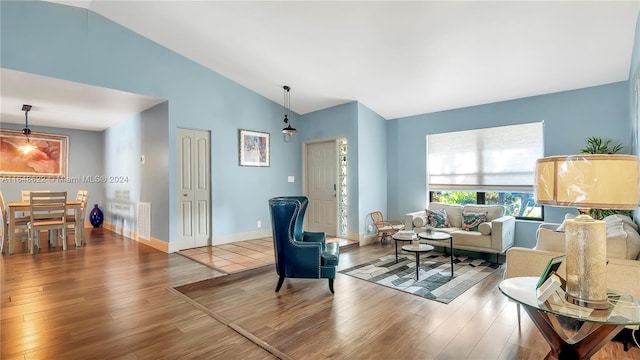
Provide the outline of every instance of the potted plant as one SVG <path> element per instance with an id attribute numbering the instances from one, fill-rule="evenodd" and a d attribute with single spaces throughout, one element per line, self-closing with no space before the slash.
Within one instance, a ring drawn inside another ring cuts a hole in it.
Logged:
<path id="1" fill-rule="evenodd" d="M 585 140 L 587 144 L 585 148 L 581 149 L 581 153 L 586 154 L 615 154 L 621 151 L 623 147 L 621 143 L 612 145 L 612 140 L 607 139 L 603 139 L 599 137 L 590 137 Z M 632 211 L 628 210 L 600 209 L 590 209 L 590 215 L 595 219 L 603 219 L 609 215 L 618 214 L 622 214 L 632 218 Z"/>

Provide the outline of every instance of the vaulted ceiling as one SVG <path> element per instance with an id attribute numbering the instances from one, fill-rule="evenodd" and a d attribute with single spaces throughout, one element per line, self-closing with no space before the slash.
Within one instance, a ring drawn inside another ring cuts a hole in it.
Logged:
<path id="1" fill-rule="evenodd" d="M 301 114 L 356 100 L 388 119 L 495 102 L 628 80 L 636 23 L 640 1 L 501 1 L 416 1 L 412 2 L 380 1 L 322 1 L 308 2 L 286 1 L 52 1 L 57 3 L 88 8 L 247 87 L 278 103 L 282 102 L 282 84 L 291 86 L 291 108 Z"/>

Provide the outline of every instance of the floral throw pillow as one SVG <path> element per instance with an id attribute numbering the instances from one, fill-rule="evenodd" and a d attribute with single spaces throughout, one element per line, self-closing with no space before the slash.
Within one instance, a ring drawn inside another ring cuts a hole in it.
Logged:
<path id="1" fill-rule="evenodd" d="M 463 212 L 463 220 L 462 229 L 469 231 L 478 231 L 478 228 L 481 223 L 486 222 L 487 217 L 488 213 L 471 213 Z"/>
<path id="2" fill-rule="evenodd" d="M 446 210 L 442 209 L 443 210 L 432 210 L 426 209 L 427 220 L 427 224 L 434 228 L 445 228 L 450 227 L 450 225 L 447 217 Z"/>

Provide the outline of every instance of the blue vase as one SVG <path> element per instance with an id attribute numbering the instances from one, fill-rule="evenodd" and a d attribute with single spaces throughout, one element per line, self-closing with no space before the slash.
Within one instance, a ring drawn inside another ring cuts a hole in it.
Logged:
<path id="1" fill-rule="evenodd" d="M 89 215 L 89 220 L 90 222 L 94 228 L 99 228 L 102 224 L 104 220 L 102 211 L 98 206 L 98 204 L 95 204 Z"/>

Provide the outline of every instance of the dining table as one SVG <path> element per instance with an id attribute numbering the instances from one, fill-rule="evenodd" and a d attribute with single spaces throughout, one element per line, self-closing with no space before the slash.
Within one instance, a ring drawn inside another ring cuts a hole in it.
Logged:
<path id="1" fill-rule="evenodd" d="M 13 254 L 12 248 L 15 234 L 15 225 L 16 213 L 23 212 L 26 214 L 30 212 L 30 201 L 17 201 L 15 202 L 7 202 L 9 215 L 8 234 L 8 254 Z M 76 246 L 81 246 L 83 239 L 83 230 L 84 224 L 80 224 L 82 207 L 82 201 L 73 199 L 68 199 L 66 203 L 68 209 L 74 209 L 76 231 L 75 232 L 75 242 Z"/>

